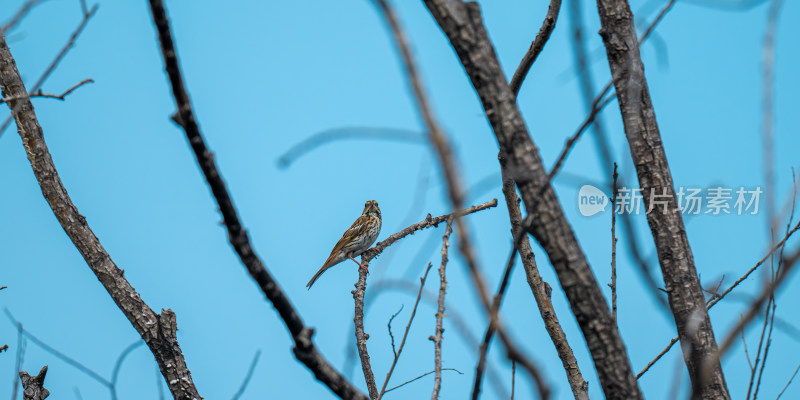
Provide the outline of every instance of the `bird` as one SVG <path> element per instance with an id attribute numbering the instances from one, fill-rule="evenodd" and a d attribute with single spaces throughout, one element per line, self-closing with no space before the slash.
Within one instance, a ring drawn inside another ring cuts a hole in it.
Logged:
<path id="1" fill-rule="evenodd" d="M 334 247 L 329 256 L 323 265 L 313 276 L 306 286 L 309 289 L 326 270 L 335 265 L 347 259 L 351 259 L 359 265 L 360 268 L 364 266 L 353 258 L 365 252 L 374 242 L 378 237 L 381 227 L 381 213 L 376 200 L 368 200 L 365 204 L 362 214 L 344 233 L 341 238 Z"/>

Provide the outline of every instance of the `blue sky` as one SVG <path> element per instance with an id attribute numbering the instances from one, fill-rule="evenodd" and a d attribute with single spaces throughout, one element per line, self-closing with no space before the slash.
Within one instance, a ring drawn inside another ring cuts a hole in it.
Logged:
<path id="1" fill-rule="evenodd" d="M 322 2 L 268 2 L 241 0 L 224 7 L 212 2 L 167 1 L 178 53 L 199 122 L 257 251 L 315 333 L 321 352 L 365 391 L 361 370 L 346 362 L 352 347 L 352 286 L 358 274 L 351 262 L 333 268 L 308 292 L 304 286 L 369 198 L 379 201 L 384 219 L 380 240 L 412 222 L 450 211 L 434 155 L 423 143 L 346 139 L 314 149 L 287 168 L 277 166 L 278 158 L 298 142 L 328 128 L 379 127 L 423 131 L 389 33 L 370 1 Z M 182 133 L 169 119 L 174 108 L 147 2 L 103 2 L 76 45 L 42 89 L 57 94 L 87 77 L 96 80 L 61 102 L 45 98 L 33 101 L 53 158 L 72 199 L 129 280 L 153 309 L 170 308 L 177 313 L 180 343 L 200 393 L 210 400 L 235 394 L 254 354 L 261 349 L 261 358 L 243 398 L 334 398 L 291 354 L 291 337 L 230 249 L 219 213 Z M 642 51 L 651 94 L 676 187 L 764 186 L 761 128 L 761 50 L 768 2 L 740 12 L 700 6 L 701 1 L 679 1 Z M 139 338 L 63 232 L 41 194 L 17 134 L 10 128 L 0 138 L 0 287 L 0 301 L 31 333 L 110 380 L 117 355 Z M 501 193 L 496 143 L 476 96 L 447 41 L 421 2 L 395 2 L 412 44 L 435 111 L 455 147 L 465 183 L 489 182 L 469 196 L 471 204 L 499 198 L 499 207 L 468 217 L 482 266 L 491 287 L 497 286 L 510 247 L 509 224 Z M 573 66 L 567 1 L 551 39 L 522 88 L 518 103 L 547 167 L 552 166 L 565 141 L 585 117 Z M 701 281 L 730 283 L 763 256 L 769 243 L 764 210 L 754 216 L 696 216 L 685 221 Z M 800 3 L 784 2 L 776 41 L 775 203 L 781 206 L 789 193 L 800 139 L 796 106 L 799 26 L 790 23 L 800 10 Z M 581 184 L 608 180 L 608 172 L 599 170 L 592 139 L 587 136 L 577 144 L 554 187 L 602 286 L 610 279 L 610 213 L 583 218 L 578 211 L 577 192 Z M 644 366 L 675 334 L 672 318 L 657 307 L 621 246 L 618 259 L 619 323 L 635 371 Z M 49 0 L 37 7 L 7 39 L 26 82 L 35 81 L 81 19 L 78 0 Z M 503 307 L 503 316 L 515 340 L 541 366 L 558 399 L 571 397 L 563 372 L 518 265 Z M 485 22 L 509 77 L 540 27 L 547 1 L 482 1 Z M 438 264 L 443 226 L 403 239 L 371 264 L 370 284 L 401 277 L 415 283 L 428 261 Z M 381 385 L 392 358 L 386 322 L 404 304 L 393 326 L 401 333 L 414 301 L 409 292 L 385 291 L 372 302 L 365 320 L 376 378 Z M 46 385 L 57 398 L 106 398 L 106 387 L 28 341 L 22 369 L 32 371 L 50 365 Z M 423 302 L 409 334 L 409 341 L 389 387 L 433 369 L 434 307 Z M 477 355 L 452 325 L 446 318 L 443 365 L 465 372 L 444 374 L 442 399 L 464 398 L 470 391 Z M 800 361 L 800 337 L 795 329 L 777 326 L 760 394 L 774 399 Z M 448 302 L 477 338 L 486 325 L 461 258 L 453 250 L 448 272 Z M 594 397 L 602 396 L 585 344 L 544 254 L 535 248 L 543 278 L 553 286 L 553 302 Z M 120 370 L 121 399 L 157 398 L 160 380 L 150 353 L 142 346 L 131 353 Z M 758 273 L 710 313 L 719 341 L 735 323 L 746 302 L 761 288 Z M 674 371 L 680 371 L 685 391 L 687 377 L 676 348 L 639 381 L 648 399 L 667 398 Z M 602 114 L 622 176 L 629 186 L 637 185 L 616 102 Z M 581 2 L 596 86 L 609 78 L 594 1 Z M 16 328 L 0 317 L 0 343 L 12 347 L 0 355 L 0 393 L 10 393 L 16 353 Z M 732 397 L 744 398 L 750 371 L 739 343 L 723 363 Z M 796 276 L 778 296 L 777 318 L 798 326 Z M 425 378 L 387 395 L 398 399 L 430 396 L 432 378 Z M 636 17 L 650 22 L 666 0 L 633 1 Z M 655 266 L 655 254 L 644 214 L 635 219 L 640 241 Z M 490 357 L 508 392 L 511 376 L 496 342 Z M 0 17 L 4 22 L 24 1 L 5 1 Z M 525 374 L 519 374 L 517 392 L 526 398 L 532 389 Z M 498 390 L 485 383 L 484 399 L 501 398 Z M 757 336 L 755 325 L 747 334 L 752 355 Z M 800 397 L 797 382 L 783 398 Z M 438 291 L 437 279 L 430 279 L 426 290 Z"/>

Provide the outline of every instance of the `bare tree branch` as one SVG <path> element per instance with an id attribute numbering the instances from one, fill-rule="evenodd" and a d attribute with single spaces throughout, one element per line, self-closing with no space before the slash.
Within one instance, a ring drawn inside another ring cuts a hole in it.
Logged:
<path id="1" fill-rule="evenodd" d="M 445 222 L 449 219 L 463 216 L 497 206 L 497 198 L 490 201 L 455 212 L 450 213 L 435 217 L 433 217 L 429 214 L 421 221 L 411 225 L 379 242 L 369 249 L 364 252 L 361 256 L 363 262 L 368 262 L 382 253 L 388 247 L 406 236 L 414 234 L 417 231 L 431 227 L 435 227 L 439 224 Z"/>
<path id="2" fill-rule="evenodd" d="M 447 310 L 447 318 L 455 330 L 461 337 L 468 349 L 473 350 L 479 348 L 479 341 L 469 329 L 465 319 L 454 305 L 445 301 L 445 308 Z M 412 296 L 415 295 L 417 288 L 416 284 L 406 280 L 391 279 L 376 282 L 365 302 L 367 306 L 373 302 L 376 296 L 390 290 L 400 291 Z M 487 365 L 486 372 L 492 385 L 495 390 L 497 398 L 507 398 L 508 394 L 497 372 L 492 366 L 491 359 Z M 427 291 L 423 291 L 423 300 L 436 308 L 438 305 L 438 295 Z M 447 370 L 447 367 L 441 370 Z"/>
<path id="3" fill-rule="evenodd" d="M 77 39 L 83 31 L 92 17 L 97 12 L 99 5 L 95 4 L 88 12 L 84 12 L 83 17 L 77 28 L 73 32 L 65 45 L 31 88 L 30 93 L 34 93 L 38 92 L 43 84 L 56 68 L 73 46 L 74 46 Z M 13 119 L 13 117 L 8 117 L 0 127 L 0 138 L 2 135 Z"/>
<path id="4" fill-rule="evenodd" d="M 112 298 L 150 348 L 175 399 L 201 399 L 191 377 L 176 337 L 177 324 L 175 315 L 169 308 L 158 315 L 144 302 L 111 258 L 70 199 L 61 181 L 43 137 L 43 133 L 26 90 L 5 40 L 5 36 L 0 33 L 0 85 L 4 97 L 20 97 L 8 102 L 32 167 L 44 195 L 60 224 Z"/>
<path id="5" fill-rule="evenodd" d="M 520 238 L 517 248 L 525 271 L 527 280 L 534 297 L 546 330 L 559 356 L 572 392 L 576 400 L 588 400 L 588 383 L 584 380 L 579 366 L 559 321 L 550 297 L 551 288 L 541 277 L 528 236 L 523 234 Z M 520 199 L 516 191 L 514 181 L 509 175 L 507 158 L 500 153 L 499 158 L 503 183 L 503 191 L 511 223 L 512 237 L 522 230 L 522 216 L 520 208 Z"/>
<path id="6" fill-rule="evenodd" d="M 232 400 L 238 400 L 242 395 L 246 389 L 253 375 L 256 366 L 257 366 L 261 353 L 260 349 L 256 351 L 244 379 L 243 380 L 235 394 L 233 395 Z"/>
<path id="7" fill-rule="evenodd" d="M 45 1 L 43 0 L 27 0 L 9 20 L 9 21 L 0 28 L 5 33 L 7 33 L 14 29 L 29 12 L 36 6 Z"/>
<path id="8" fill-rule="evenodd" d="M 80 362 L 49 345 L 27 330 L 23 329 L 21 323 L 15 319 L 11 312 L 7 309 L 3 309 L 6 316 L 12 324 L 18 327 L 24 337 L 54 356 L 77 369 L 106 387 L 112 388 L 112 381 L 110 381 L 95 371 L 89 368 Z M 137 343 L 144 343 L 140 341 Z"/>
<path id="9" fill-rule="evenodd" d="M 774 138 L 774 128 L 775 112 L 774 108 L 775 96 L 775 73 L 774 69 L 775 51 L 775 41 L 779 15 L 784 0 L 773 0 L 770 5 L 767 18 L 762 50 L 762 126 L 761 126 L 763 153 L 765 197 L 768 233 L 772 234 L 777 222 L 775 215 L 775 203 Z"/>
<path id="10" fill-rule="evenodd" d="M 481 343 L 478 363 L 476 367 L 476 373 L 471 396 L 472 400 L 478 400 L 480 392 L 481 383 L 487 358 L 487 354 L 491 343 L 491 340 L 495 332 L 495 325 L 490 321 L 484 334 L 483 342 Z M 498 289 L 493 299 L 491 309 L 492 315 L 496 315 L 499 311 L 513 268 L 517 252 L 517 248 L 516 244 L 512 244 L 512 251 L 507 263 Z"/>
<path id="11" fill-rule="evenodd" d="M 518 96 L 521 86 L 529 71 L 543 49 L 555 27 L 560 10 L 562 0 L 551 0 L 545 18 L 537 35 L 513 75 L 509 85 L 513 93 Z"/>
<path id="12" fill-rule="evenodd" d="M 443 325 L 443 321 L 445 310 L 445 298 L 447 289 L 446 268 L 448 261 L 448 256 L 449 238 L 452 232 L 452 220 L 448 220 L 444 234 L 442 238 L 441 261 L 439 269 L 440 284 L 437 301 L 437 311 L 435 314 L 436 319 L 435 330 L 435 334 L 429 338 L 434 342 L 434 385 L 431 400 L 437 400 L 439 397 L 442 375 L 441 377 L 442 367 L 441 354 L 443 335 L 444 330 Z"/>
<path id="13" fill-rule="evenodd" d="M 671 174 L 657 124 L 639 51 L 639 43 L 633 23 L 633 18 L 627 0 L 597 0 L 602 29 L 600 33 L 604 43 L 618 98 L 624 126 L 642 192 L 650 196 L 644 196 L 644 203 L 649 211 L 655 208 L 653 196 L 657 195 L 668 200 L 662 203 L 662 209 L 647 213 L 647 219 L 653 235 L 669 300 L 679 335 L 689 350 L 683 354 L 694 386 L 698 384 L 700 370 L 718 349 L 705 303 L 702 287 L 698 278 L 680 210 L 677 205 Z M 712 365 L 711 380 L 694 392 L 706 398 L 730 399 L 721 367 L 718 362 Z"/>
<path id="14" fill-rule="evenodd" d="M 330 129 L 319 132 L 301 141 L 293 146 L 279 157 L 277 163 L 280 168 L 288 168 L 299 158 L 316 148 L 335 141 L 347 139 L 370 139 L 390 141 L 405 143 L 424 143 L 425 137 L 423 133 L 416 131 L 406 129 L 379 127 L 364 127 L 355 126 L 351 127 L 346 127 Z"/>
<path id="15" fill-rule="evenodd" d="M 216 165 L 213 155 L 207 147 L 197 124 L 188 94 L 185 88 L 165 8 L 161 0 L 150 0 L 150 7 L 157 30 L 165 65 L 178 111 L 174 119 L 184 130 L 200 167 L 218 204 L 232 246 L 248 271 L 266 297 L 274 306 L 290 333 L 294 342 L 293 354 L 312 372 L 318 380 L 328 386 L 330 390 L 343 399 L 360 399 L 365 397 L 320 354 L 312 340 L 313 329 L 306 326 L 286 295 L 255 252 L 235 208 L 231 197 Z"/>
<path id="16" fill-rule="evenodd" d="M 411 383 L 431 374 L 436 373 L 434 372 L 436 371 L 432 370 L 407 381 L 401 384 L 386 390 L 386 393 L 390 392 L 401 387 Z M 456 372 L 461 375 L 463 375 L 464 374 L 460 371 L 454 368 L 443 368 L 442 371 L 452 371 Z"/>
<path id="17" fill-rule="evenodd" d="M 800 221 L 792 229 L 788 231 L 784 238 L 771 248 L 769 252 L 752 267 L 747 271 L 724 291 L 720 294 L 712 299 L 707 303 L 707 309 L 709 310 L 722 300 L 755 271 L 776 251 L 780 249 L 785 243 L 800 227 Z M 652 367 L 659 359 L 663 357 L 680 338 L 675 336 L 666 347 L 636 375 L 637 380 Z M 800 256 L 800 248 L 796 254 L 785 257 L 787 263 L 794 263 Z"/>
<path id="18" fill-rule="evenodd" d="M 427 128 L 428 137 L 438 156 L 448 190 L 448 194 L 453 209 L 458 210 L 462 208 L 464 191 L 460 178 L 456 161 L 448 138 L 439 127 L 435 119 L 422 85 L 411 51 L 404 34 L 394 13 L 386 0 L 375 0 L 391 30 L 400 53 L 409 78 L 409 83 L 414 94 L 418 109 Z M 494 325 L 506 348 L 508 357 L 516 360 L 522 364 L 536 382 L 541 397 L 546 399 L 549 395 L 549 389 L 543 380 L 542 376 L 538 369 L 511 341 L 499 321 L 497 313 L 493 313 L 489 302 L 488 291 L 475 257 L 468 225 L 457 214 L 454 220 L 459 240 L 459 251 L 466 262 L 470 276 L 484 310 L 489 314 L 490 324 Z M 506 80 L 501 70 L 498 77 Z M 505 82 L 504 87 L 508 88 Z M 426 2 L 430 9 L 430 4 Z"/>
<path id="19" fill-rule="evenodd" d="M 367 348 L 366 342 L 370 337 L 365 332 L 363 320 L 364 318 L 364 299 L 366 288 L 367 269 L 368 263 L 362 253 L 362 264 L 358 269 L 359 273 L 358 280 L 355 285 L 356 289 L 351 292 L 353 296 L 355 305 L 354 320 L 356 344 L 363 373 L 368 390 L 370 400 L 377 400 L 379 396 L 376 383 Z"/>
<path id="20" fill-rule="evenodd" d="M 425 3 L 450 41 L 475 88 L 499 143 L 500 149 L 509 159 L 510 169 L 523 172 L 516 181 L 527 209 L 536 221 L 530 225 L 530 231 L 546 251 L 555 269 L 592 354 L 604 393 L 608 399 L 641 399 L 642 395 L 634 378 L 626 350 L 612 318 L 603 294 L 549 183 L 542 161 L 526 127 L 482 21 L 479 6 L 475 3 L 466 3 L 456 0 L 426 0 Z"/>
<path id="21" fill-rule="evenodd" d="M 399 314 L 403 309 L 404 307 L 405 306 L 401 305 L 400 309 L 391 316 L 387 324 L 387 328 L 389 336 L 390 336 L 391 344 L 392 349 L 394 356 L 397 356 L 397 352 L 395 344 L 395 339 L 392 330 L 391 326 L 392 322 Z"/>
<path id="22" fill-rule="evenodd" d="M 146 344 L 142 341 L 138 340 L 124 349 L 118 357 L 113 370 L 110 385 L 111 392 L 112 396 L 112 400 L 117 400 L 119 397 L 117 390 L 118 384 L 117 386 L 118 379 L 122 364 L 129 354 L 134 350 L 140 346 Z"/>
<path id="23" fill-rule="evenodd" d="M 13 384 L 12 399 L 17 399 L 17 397 L 19 386 L 19 379 L 18 379 L 22 364 L 25 350 L 26 342 L 24 338 L 24 332 L 22 324 L 18 321 L 16 325 L 17 329 L 17 344 L 15 360 L 15 367 L 14 371 Z"/>
<path id="24" fill-rule="evenodd" d="M 397 241 L 419 230 L 434 226 L 445 221 L 449 221 L 457 217 L 483 210 L 497 205 L 497 199 L 493 200 L 474 207 L 433 218 L 428 214 L 425 220 L 412 225 L 390 236 L 361 254 L 362 266 L 359 270 L 359 278 L 355 285 L 356 289 L 352 292 L 355 304 L 355 311 L 354 320 L 356 343 L 362 368 L 370 395 L 371 400 L 379 399 L 379 395 L 375 381 L 366 344 L 369 335 L 365 333 L 363 324 L 364 312 L 364 299 L 366 287 L 367 268 L 370 261 L 388 247 Z"/>
<path id="25" fill-rule="evenodd" d="M 765 286 L 758 298 L 754 300 L 748 310 L 740 320 L 740 321 L 726 336 L 719 348 L 719 352 L 717 357 L 717 362 L 730 348 L 735 340 L 737 334 L 740 330 L 744 330 L 747 326 L 754 318 L 765 302 L 772 296 L 773 296 L 785 279 L 792 271 L 797 262 L 797 258 L 790 263 L 788 260 L 784 261 L 784 265 L 775 279 L 768 282 Z M 709 363 L 714 362 L 712 359 Z"/>
<path id="26" fill-rule="evenodd" d="M 23 400 L 44 400 L 49 396 L 50 392 L 43 387 L 45 377 L 48 369 L 47 365 L 45 365 L 36 376 L 32 376 L 24 371 L 19 372 L 19 376 L 23 387 Z"/>
<path id="27" fill-rule="evenodd" d="M 611 257 L 611 282 L 608 286 L 611 288 L 612 306 L 612 314 L 615 322 L 618 326 L 617 313 L 617 286 L 616 263 L 616 245 L 617 241 L 616 234 L 616 213 L 617 181 L 618 175 L 617 168 L 617 164 L 615 161 L 613 171 L 613 181 L 612 188 L 614 188 L 614 192 L 612 194 L 612 204 L 611 241 L 612 246 Z"/>
<path id="28" fill-rule="evenodd" d="M 781 391 L 776 398 L 776 400 L 779 400 L 780 398 L 793 381 L 795 377 L 800 369 L 800 364 L 798 364 L 798 365 Z"/>
<path id="29" fill-rule="evenodd" d="M 378 399 L 382 398 L 386 391 L 386 388 L 400 357 L 406 341 L 409 331 L 414 319 L 422 294 L 427 277 L 432 265 L 433 264 L 429 263 L 422 278 L 420 280 L 420 286 L 414 305 L 399 346 L 397 351 L 394 356 L 392 363 L 388 372 L 387 373 L 386 378 L 381 388 Z"/>
<path id="30" fill-rule="evenodd" d="M 37 92 L 26 95 L 28 99 L 29 98 L 34 98 L 38 97 L 43 98 L 51 98 L 61 100 L 65 100 L 65 97 L 73 92 L 73 91 L 82 86 L 89 83 L 94 83 L 93 79 L 87 78 L 68 89 L 60 95 L 54 94 L 49 94 L 43 93 L 40 88 Z M 10 101 L 14 100 L 18 100 L 21 98 L 17 97 L 18 98 L 0 98 L 0 104 Z"/>

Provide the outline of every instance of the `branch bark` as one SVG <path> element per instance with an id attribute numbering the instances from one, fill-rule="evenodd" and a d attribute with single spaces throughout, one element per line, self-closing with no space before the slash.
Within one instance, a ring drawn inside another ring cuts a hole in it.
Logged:
<path id="1" fill-rule="evenodd" d="M 173 119 L 183 128 L 200 167 L 218 204 L 232 246 L 246 268 L 261 290 L 277 311 L 290 333 L 294 342 L 293 354 L 314 374 L 316 378 L 342 399 L 366 399 L 365 395 L 361 393 L 320 354 L 312 340 L 313 328 L 307 327 L 278 283 L 271 275 L 255 252 L 247 234 L 239 218 L 231 197 L 217 167 L 213 155 L 206 145 L 196 121 L 188 94 L 185 88 L 165 8 L 161 0 L 150 0 L 151 11 L 158 35 L 165 64 L 165 69 L 171 83 L 173 95 L 178 110 Z"/>
<path id="2" fill-rule="evenodd" d="M 448 253 L 449 243 L 449 239 L 452 232 L 452 220 L 448 220 L 444 234 L 442 238 L 441 261 L 439 269 L 440 285 L 437 300 L 437 311 L 435 314 L 435 334 L 429 338 L 434 342 L 434 385 L 431 400 L 438 400 L 441 386 L 441 377 L 442 365 L 441 354 L 443 335 L 444 330 L 443 325 L 443 319 L 445 315 L 445 298 L 447 290 L 446 267 L 449 260 Z"/>
<path id="3" fill-rule="evenodd" d="M 556 25 L 560 10 L 562 1 L 560 0 L 551 0 L 544 20 L 537 35 L 531 45 L 529 49 L 524 56 L 512 77 L 511 81 L 509 85 L 515 96 L 518 96 L 520 88 L 530 69 L 543 49 Z"/>
<path id="4" fill-rule="evenodd" d="M 674 191 L 673 182 L 657 124 L 645 76 L 632 15 L 627 0 L 597 0 L 602 27 L 600 33 L 603 39 L 619 103 L 626 135 L 642 191 L 644 199 L 646 209 L 651 210 L 652 195 L 667 196 L 669 203 L 660 210 L 656 208 L 646 214 L 654 239 L 670 305 L 681 341 L 689 350 L 684 352 L 684 359 L 694 386 L 698 385 L 701 370 L 706 364 L 711 366 L 711 378 L 700 388 L 695 387 L 694 393 L 700 393 L 703 399 L 726 399 L 730 398 L 719 361 L 709 364 L 705 361 L 716 354 L 717 348 L 702 289 L 695 267 L 692 253 Z"/>
<path id="5" fill-rule="evenodd" d="M 363 320 L 364 318 L 364 299 L 366 286 L 367 270 L 367 266 L 358 268 L 359 272 L 358 280 L 355 285 L 355 289 L 352 293 L 355 305 L 354 320 L 356 344 L 362 369 L 369 394 L 370 400 L 377 400 L 379 396 L 367 348 L 366 342 L 370 336 L 365 333 Z M 362 255 L 362 262 L 365 266 L 369 261 L 365 261 Z"/>
<path id="6" fill-rule="evenodd" d="M 588 383 L 584 379 L 576 359 L 557 316 L 551 300 L 549 285 L 543 281 L 539 272 L 529 238 L 524 234 L 517 247 L 526 275 L 526 277 L 536 302 L 546 330 L 552 341 L 566 374 L 573 395 L 576 400 L 588 400 Z M 522 227 L 522 217 L 519 205 L 520 200 L 507 167 L 507 161 L 504 156 L 500 154 L 499 158 L 503 180 L 503 190 L 513 233 L 520 232 Z"/>
<path id="7" fill-rule="evenodd" d="M 603 391 L 608 399 L 642 399 L 642 394 L 634 378 L 626 350 L 599 285 L 549 183 L 541 158 L 529 134 L 516 103 L 516 98 L 509 87 L 481 18 L 479 6 L 475 3 L 466 3 L 456 0 L 424 0 L 427 6 L 450 41 L 476 90 L 497 139 L 501 152 L 508 156 L 510 167 L 527 209 L 534 219 L 529 230 L 546 251 L 555 269 L 591 352 Z"/>
<path id="8" fill-rule="evenodd" d="M 89 266 L 115 302 L 150 348 L 175 399 L 202 399 L 193 382 L 176 337 L 176 316 L 169 308 L 157 314 L 144 302 L 111 258 L 70 199 L 61 181 L 43 137 L 43 133 L 14 60 L 5 40 L 5 36 L 0 31 L 0 85 L 3 97 L 18 99 L 7 101 L 29 159 L 43 194 L 61 225 Z"/>
<path id="9" fill-rule="evenodd" d="M 23 400 L 44 400 L 50 395 L 49 391 L 42 386 L 48 369 L 47 365 L 43 366 L 38 375 L 32 376 L 28 373 L 24 371 L 19 372 L 19 376 L 23 387 Z"/>

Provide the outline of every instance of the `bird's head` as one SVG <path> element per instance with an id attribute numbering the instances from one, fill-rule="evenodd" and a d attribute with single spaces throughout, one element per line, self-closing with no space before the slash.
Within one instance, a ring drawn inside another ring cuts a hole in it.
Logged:
<path id="1" fill-rule="evenodd" d="M 373 200 L 368 200 L 370 201 L 365 202 L 365 206 L 364 210 L 362 214 L 365 215 L 372 217 L 376 217 L 380 218 L 381 214 L 378 205 L 377 201 Z"/>

